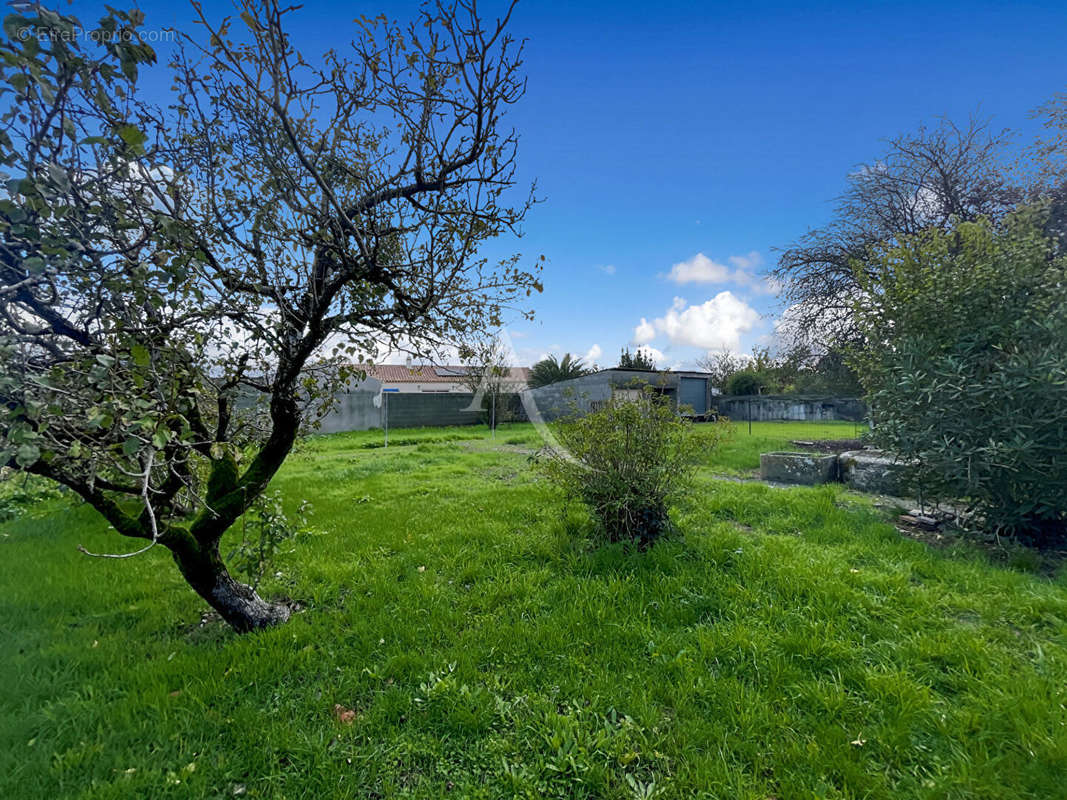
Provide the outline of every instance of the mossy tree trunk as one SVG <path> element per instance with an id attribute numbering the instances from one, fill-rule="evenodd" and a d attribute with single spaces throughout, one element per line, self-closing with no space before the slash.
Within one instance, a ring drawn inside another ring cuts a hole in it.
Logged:
<path id="1" fill-rule="evenodd" d="M 191 537 L 170 546 L 175 562 L 187 582 L 236 632 L 243 633 L 264 628 L 286 621 L 290 615 L 290 607 L 281 603 L 270 603 L 261 598 L 253 588 L 234 579 L 229 573 L 220 555 L 218 542 L 210 543 L 205 546 L 198 545 Z"/>

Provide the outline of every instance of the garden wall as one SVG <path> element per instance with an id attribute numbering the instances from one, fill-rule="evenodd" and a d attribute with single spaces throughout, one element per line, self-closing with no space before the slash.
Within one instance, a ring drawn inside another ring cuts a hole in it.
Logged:
<path id="1" fill-rule="evenodd" d="M 467 410 L 475 396 L 470 393 L 434 393 L 428 394 L 406 393 L 390 393 L 387 400 L 383 397 L 383 405 L 388 404 L 389 428 L 436 426 L 448 426 L 474 424 L 481 421 L 481 413 Z"/>
<path id="2" fill-rule="evenodd" d="M 605 371 L 528 390 L 524 393 L 535 405 L 543 420 L 550 421 L 573 414 L 584 414 L 611 399 L 613 388 L 612 377 Z"/>
<path id="3" fill-rule="evenodd" d="M 477 411 L 467 411 L 475 395 L 467 393 L 383 393 L 379 405 L 374 404 L 379 395 L 373 391 L 354 390 L 338 396 L 335 407 L 320 419 L 319 433 L 332 433 L 384 427 L 386 408 L 389 428 L 451 426 L 484 423 L 483 415 Z M 500 397 L 501 407 L 498 411 L 498 421 L 514 420 L 516 411 L 522 411 L 516 395 Z"/>
<path id="4" fill-rule="evenodd" d="M 867 407 L 861 398 L 850 397 L 803 396 L 791 395 L 760 395 L 756 396 L 718 396 L 713 399 L 713 404 L 720 414 L 736 421 L 814 421 L 837 420 L 857 422 L 863 421 Z"/>
<path id="5" fill-rule="evenodd" d="M 374 405 L 375 393 L 368 391 L 353 391 L 339 395 L 333 408 L 320 419 L 318 433 L 334 433 L 347 431 L 364 430 L 382 427 L 382 409 Z"/>

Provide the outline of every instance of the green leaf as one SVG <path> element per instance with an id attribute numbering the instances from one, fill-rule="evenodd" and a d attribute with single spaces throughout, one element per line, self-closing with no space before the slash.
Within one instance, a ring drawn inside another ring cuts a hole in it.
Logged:
<path id="1" fill-rule="evenodd" d="M 125 143 L 136 149 L 141 148 L 147 140 L 147 135 L 134 125 L 126 124 L 118 127 L 116 132 Z"/>
<path id="2" fill-rule="evenodd" d="M 16 455 L 16 461 L 18 465 L 25 468 L 30 466 L 38 461 L 40 457 L 40 449 L 36 444 L 28 443 L 24 443 L 17 448 Z"/>
<path id="3" fill-rule="evenodd" d="M 30 25 L 30 19 L 16 14 L 10 14 L 4 19 L 3 24 L 4 32 L 11 41 L 25 41 L 19 34 L 25 30 L 29 30 L 35 34 Z"/>
<path id="4" fill-rule="evenodd" d="M 90 414 L 88 423 L 91 428 L 108 428 L 111 426 L 113 419 L 111 415 L 104 411 L 99 409 L 94 409 Z"/>
<path id="5" fill-rule="evenodd" d="M 150 358 L 149 351 L 142 344 L 134 344 L 131 348 L 131 356 L 134 363 L 140 367 L 146 367 L 150 362 Z"/>

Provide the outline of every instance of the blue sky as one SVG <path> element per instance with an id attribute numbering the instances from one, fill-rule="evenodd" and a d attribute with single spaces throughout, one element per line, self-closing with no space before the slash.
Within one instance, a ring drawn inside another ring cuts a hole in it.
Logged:
<path id="1" fill-rule="evenodd" d="M 521 132 L 520 159 L 523 180 L 536 179 L 545 202 L 530 212 L 523 239 L 496 241 L 486 255 L 546 255 L 545 293 L 535 300 L 536 322 L 511 325 L 514 344 L 527 364 L 546 352 L 592 354 L 601 367 L 613 364 L 621 347 L 642 341 L 662 353 L 661 367 L 691 364 L 708 346 L 747 350 L 770 333 L 779 303 L 757 276 L 774 262 L 774 250 L 827 221 L 846 175 L 859 163 L 879 156 L 882 139 L 944 116 L 961 120 L 976 111 L 1031 141 L 1038 128 L 1028 112 L 1067 86 L 1067 4 L 1061 2 L 870 2 L 860 3 L 538 2 L 527 0 L 515 12 L 513 32 L 527 38 L 528 94 L 509 120 Z M 338 3 L 309 0 L 294 18 L 294 36 L 308 54 L 347 42 L 354 29 L 349 20 L 362 13 L 410 17 L 417 2 Z M 184 3 L 142 2 L 150 25 L 187 25 L 190 14 Z M 483 2 L 483 13 L 493 13 L 500 4 Z M 89 6 L 79 1 L 78 12 L 90 17 Z M 205 3 L 223 13 L 224 3 Z"/>

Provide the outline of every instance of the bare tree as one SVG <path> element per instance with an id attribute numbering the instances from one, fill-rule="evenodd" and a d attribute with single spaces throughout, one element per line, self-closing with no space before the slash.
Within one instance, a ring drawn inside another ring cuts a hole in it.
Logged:
<path id="1" fill-rule="evenodd" d="M 507 32 L 511 9 L 493 23 L 482 21 L 472 0 L 426 5 L 410 26 L 362 18 L 352 50 L 307 60 L 284 31 L 288 10 L 272 0 L 241 0 L 237 19 L 211 20 L 199 2 L 192 5 L 203 35 L 185 38 L 171 69 L 177 88 L 173 106 L 161 111 L 139 100 L 138 68 L 156 58 L 137 33 L 142 14 L 110 12 L 96 37 L 70 37 L 80 22 L 44 8 L 16 22 L 33 35 L 3 40 L 0 79 L 10 89 L 0 144 L 12 194 L 0 201 L 0 407 L 0 464 L 43 475 L 67 486 L 102 514 L 119 534 L 169 549 L 188 584 L 240 632 L 283 621 L 290 611 L 231 578 L 219 553 L 219 539 L 263 491 L 295 444 L 305 403 L 327 397 L 349 358 L 401 340 L 431 347 L 495 326 L 539 289 L 538 266 L 523 268 L 517 256 L 495 265 L 478 256 L 479 243 L 518 227 L 533 195 L 507 202 L 514 181 L 517 135 L 503 126 L 503 114 L 523 95 L 522 48 Z"/>
<path id="2" fill-rule="evenodd" d="M 749 364 L 749 359 L 739 355 L 735 355 L 728 350 L 718 352 L 710 351 L 695 361 L 698 368 L 711 374 L 712 386 L 724 392 L 726 383 L 733 374 L 742 370 Z"/>
<path id="3" fill-rule="evenodd" d="M 988 121 L 973 116 L 963 127 L 944 119 L 933 128 L 921 127 L 916 132 L 892 137 L 883 156 L 852 171 L 845 191 L 838 199 L 833 221 L 825 227 L 811 231 L 783 250 L 773 275 L 782 285 L 782 297 L 790 304 L 789 315 L 795 338 L 808 347 L 852 341 L 856 330 L 851 308 L 859 286 L 856 270 L 864 271 L 872 247 L 929 228 L 948 229 L 954 221 L 968 221 L 983 217 L 999 219 L 1017 203 L 1023 194 L 1007 175 L 1005 156 L 1010 137 L 1006 131 L 991 131 Z"/>
<path id="4" fill-rule="evenodd" d="M 487 423 L 494 429 L 499 422 L 507 422 L 514 418 L 519 407 L 515 397 L 525 386 L 521 378 L 517 376 L 512 351 L 498 335 L 483 335 L 470 340 L 460 348 L 465 370 L 464 381 L 466 385 L 475 396 L 474 402 L 478 403 Z"/>
<path id="5" fill-rule="evenodd" d="M 1044 225 L 1052 241 L 1062 248 L 1067 240 L 1067 93 L 1059 93 L 1034 111 L 1034 116 L 1042 120 L 1044 133 L 1026 152 L 1021 171 L 1029 190 L 1029 199 L 1033 202 L 1047 203 L 1050 209 Z"/>

